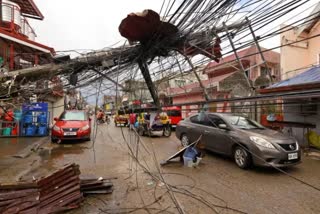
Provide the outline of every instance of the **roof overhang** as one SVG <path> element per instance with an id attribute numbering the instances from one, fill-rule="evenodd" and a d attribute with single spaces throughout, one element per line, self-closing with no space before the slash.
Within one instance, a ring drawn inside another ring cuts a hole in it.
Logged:
<path id="1" fill-rule="evenodd" d="M 260 88 L 259 93 L 264 94 L 278 93 L 282 92 L 299 91 L 303 91 L 313 89 L 320 89 L 320 82 L 316 82 L 316 83 L 303 84 L 287 86 L 278 87 L 272 88 L 261 89 Z"/>
<path id="2" fill-rule="evenodd" d="M 44 17 L 37 6 L 36 5 L 33 0 L 9 0 L 16 3 L 21 7 L 21 13 L 25 16 L 31 18 L 43 20 L 44 18 Z"/>
<path id="3" fill-rule="evenodd" d="M 40 51 L 49 54 L 53 56 L 55 53 L 54 49 L 52 48 L 41 44 L 30 40 L 22 36 L 16 35 L 0 29 L 0 37 L 25 46 L 29 47 L 38 51 Z"/>
<path id="4" fill-rule="evenodd" d="M 311 13 L 307 18 L 310 19 L 315 18 L 312 21 L 307 24 L 300 27 L 298 29 L 297 35 L 300 35 L 304 32 L 309 33 L 314 26 L 315 26 L 317 22 L 318 23 L 320 19 L 320 14 L 319 16 L 320 10 L 320 4 L 319 2 Z"/>

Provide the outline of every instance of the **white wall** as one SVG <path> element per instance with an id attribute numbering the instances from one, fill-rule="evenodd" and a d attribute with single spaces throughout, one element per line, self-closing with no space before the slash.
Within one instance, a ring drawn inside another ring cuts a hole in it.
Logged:
<path id="1" fill-rule="evenodd" d="M 49 124 L 53 124 L 54 123 L 54 119 L 55 117 L 59 117 L 64 110 L 64 98 L 62 97 L 58 97 L 60 98 L 57 98 L 55 102 L 48 102 L 48 109 L 49 107 L 48 111 L 50 112 L 50 119 Z"/>

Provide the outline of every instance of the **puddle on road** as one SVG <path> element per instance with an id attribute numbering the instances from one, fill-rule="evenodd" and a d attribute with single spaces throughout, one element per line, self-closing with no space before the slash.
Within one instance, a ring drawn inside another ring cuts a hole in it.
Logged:
<path id="1" fill-rule="evenodd" d="M 28 146 L 29 146 L 36 141 L 37 141 L 41 138 L 0 138 L 0 158 L 2 157 L 14 155 Z"/>
<path id="2" fill-rule="evenodd" d="M 72 156 L 82 154 L 86 148 L 86 144 L 52 144 L 54 145 L 49 145 L 41 148 L 38 152 L 39 157 L 40 156 L 42 164 L 42 167 L 49 169 L 54 169 L 59 168 L 59 164 L 62 164 L 66 162 L 70 158 L 71 163 L 72 161 Z"/>

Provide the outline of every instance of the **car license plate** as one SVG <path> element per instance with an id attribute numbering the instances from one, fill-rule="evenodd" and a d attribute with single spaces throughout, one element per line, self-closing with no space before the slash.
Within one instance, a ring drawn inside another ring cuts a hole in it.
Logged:
<path id="1" fill-rule="evenodd" d="M 65 131 L 64 136 L 74 136 L 78 134 L 75 132 L 66 132 Z"/>
<path id="2" fill-rule="evenodd" d="M 288 160 L 291 160 L 298 159 L 298 153 L 292 153 L 288 154 Z"/>

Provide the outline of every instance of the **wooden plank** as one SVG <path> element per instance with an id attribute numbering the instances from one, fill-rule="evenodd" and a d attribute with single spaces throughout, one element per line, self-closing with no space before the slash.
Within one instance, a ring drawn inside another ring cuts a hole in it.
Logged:
<path id="1" fill-rule="evenodd" d="M 197 144 L 199 142 L 197 141 L 194 142 L 187 146 L 183 148 L 168 158 L 167 159 L 160 162 L 160 165 L 163 166 L 169 163 L 169 161 L 178 157 L 181 157 L 187 148 L 188 148 Z"/>
<path id="2" fill-rule="evenodd" d="M 8 183 L 6 184 L 1 184 L 0 187 L 0 192 L 2 192 L 4 190 L 16 190 L 31 189 L 35 189 L 39 186 L 35 183 Z"/>
<path id="3" fill-rule="evenodd" d="M 110 189 L 102 190 L 95 190 L 83 191 L 84 194 L 109 194 L 113 192 L 113 190 L 111 187 Z"/>
<path id="4" fill-rule="evenodd" d="M 27 189 L 25 190 L 20 190 L 11 192 L 1 193 L 0 194 L 0 201 L 8 200 L 13 199 L 19 198 L 27 196 L 32 193 L 37 192 L 39 191 L 36 189 Z"/>
<path id="5" fill-rule="evenodd" d="M 107 189 L 113 187 L 113 184 L 111 183 L 103 183 L 103 184 L 92 186 L 85 186 L 80 188 L 82 192 L 83 191 L 88 190 L 92 190 Z"/>

